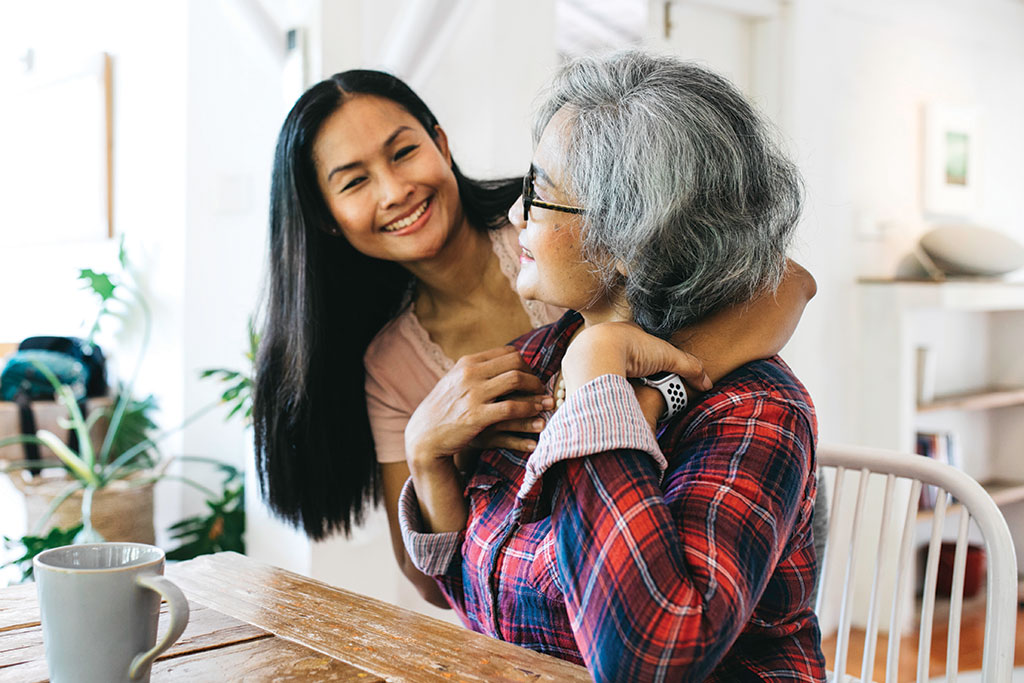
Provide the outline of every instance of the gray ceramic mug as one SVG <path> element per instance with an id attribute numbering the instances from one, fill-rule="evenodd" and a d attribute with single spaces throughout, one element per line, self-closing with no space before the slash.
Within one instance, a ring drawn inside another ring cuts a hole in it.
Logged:
<path id="1" fill-rule="evenodd" d="M 188 602 L 178 587 L 162 575 L 165 557 L 160 547 L 136 543 L 100 543 L 66 546 L 42 552 L 34 558 L 33 564 L 39 599 L 46 657 L 51 681 L 111 682 L 118 681 L 132 682 L 149 681 L 152 661 L 179 638 L 187 625 L 189 614 Z M 169 603 L 170 625 L 166 634 L 156 643 L 161 596 Z"/>

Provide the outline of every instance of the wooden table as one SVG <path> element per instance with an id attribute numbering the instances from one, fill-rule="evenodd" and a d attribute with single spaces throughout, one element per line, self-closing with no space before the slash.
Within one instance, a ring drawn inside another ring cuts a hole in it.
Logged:
<path id="1" fill-rule="evenodd" d="M 190 601 L 191 619 L 183 637 L 154 664 L 152 680 L 227 681 L 243 680 L 346 681 L 590 681 L 585 668 L 478 634 L 457 626 L 260 563 L 235 553 L 220 553 L 169 566 L 166 572 L 182 589 Z M 45 681 L 47 676 L 35 584 L 0 589 L 0 680 L 11 683 Z M 166 611 L 161 613 L 161 633 L 165 628 Z"/>

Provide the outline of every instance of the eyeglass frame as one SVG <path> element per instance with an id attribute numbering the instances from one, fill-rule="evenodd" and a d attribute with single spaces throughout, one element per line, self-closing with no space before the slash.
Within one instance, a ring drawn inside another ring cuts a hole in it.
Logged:
<path id="1" fill-rule="evenodd" d="M 537 199 L 534 189 L 535 168 L 531 165 L 529 171 L 523 178 L 522 200 L 523 208 L 523 220 L 529 220 L 529 211 L 531 206 L 572 214 L 585 214 L 586 210 L 582 208 L 542 201 Z"/>

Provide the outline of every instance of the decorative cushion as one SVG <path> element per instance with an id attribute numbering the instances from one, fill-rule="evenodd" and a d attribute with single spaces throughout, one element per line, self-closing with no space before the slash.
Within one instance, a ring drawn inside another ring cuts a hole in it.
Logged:
<path id="1" fill-rule="evenodd" d="M 941 271 L 950 276 L 996 276 L 1008 273 L 1024 266 L 1024 246 L 1002 232 L 979 226 L 965 225 L 948 225 L 935 228 L 920 238 L 920 247 Z"/>

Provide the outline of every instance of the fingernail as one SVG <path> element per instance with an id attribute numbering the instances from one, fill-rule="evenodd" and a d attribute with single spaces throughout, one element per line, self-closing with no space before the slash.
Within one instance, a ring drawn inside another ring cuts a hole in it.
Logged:
<path id="1" fill-rule="evenodd" d="M 528 451 L 532 452 L 536 447 L 536 443 L 531 441 L 526 444 L 526 446 L 525 450 Z"/>
<path id="2" fill-rule="evenodd" d="M 543 419 L 535 419 L 531 424 L 532 427 L 539 430 L 539 429 L 544 428 L 543 427 L 545 423 Z"/>
<path id="3" fill-rule="evenodd" d="M 705 391 L 709 390 L 713 385 L 709 377 L 705 374 L 703 381 L 702 386 Z"/>
<path id="4" fill-rule="evenodd" d="M 542 408 L 550 410 L 550 409 L 554 408 L 555 403 L 554 398 L 550 397 L 546 397 L 541 400 Z"/>

